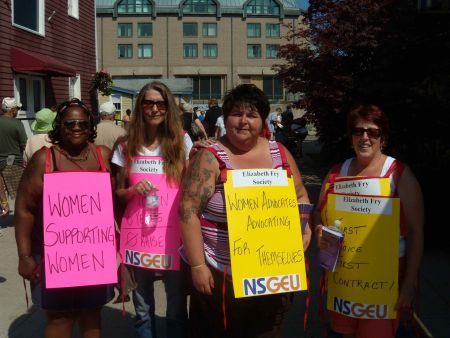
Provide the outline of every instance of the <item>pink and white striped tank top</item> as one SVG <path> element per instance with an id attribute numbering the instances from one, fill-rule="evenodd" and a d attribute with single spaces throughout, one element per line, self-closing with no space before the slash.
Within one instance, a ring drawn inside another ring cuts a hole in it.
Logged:
<path id="1" fill-rule="evenodd" d="M 230 170 L 234 169 L 231 164 L 228 156 L 222 147 L 217 143 L 207 149 L 217 158 L 221 170 L 221 174 L 216 183 L 214 193 L 208 202 L 202 214 L 201 220 L 201 229 L 203 237 L 205 256 L 208 264 L 221 271 L 224 271 L 225 266 L 230 266 L 230 255 L 225 201 L 224 194 L 224 187 L 223 183 L 226 176 L 226 170 Z M 284 157 L 284 151 L 280 151 L 279 145 L 274 141 L 269 141 L 270 154 L 272 159 L 272 169 L 281 169 L 288 163 Z M 229 274 L 231 269 L 227 268 Z"/>

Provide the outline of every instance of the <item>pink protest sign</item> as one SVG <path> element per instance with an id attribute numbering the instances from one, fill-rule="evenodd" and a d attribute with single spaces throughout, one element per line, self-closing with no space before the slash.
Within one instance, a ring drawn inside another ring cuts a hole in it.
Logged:
<path id="1" fill-rule="evenodd" d="M 44 253 L 46 282 L 47 288 L 57 288 L 116 283 L 117 279 L 116 252 L 115 243 L 115 226 L 114 222 L 110 176 L 107 172 L 55 172 L 44 175 L 43 207 Z"/>
<path id="2" fill-rule="evenodd" d="M 163 169 L 163 158 L 152 156 L 135 156 L 133 160 L 129 174 L 129 184 L 132 185 L 144 179 L 149 181 L 158 189 L 157 193 L 159 201 L 156 224 L 149 227 L 145 222 L 143 213 L 145 197 L 141 196 L 135 196 L 129 201 L 121 222 L 120 251 L 125 263 L 131 265 L 152 269 L 165 270 L 179 270 L 179 259 L 178 249 L 180 245 L 180 226 L 177 212 L 179 200 L 179 187 L 176 183 L 168 184 Z"/>

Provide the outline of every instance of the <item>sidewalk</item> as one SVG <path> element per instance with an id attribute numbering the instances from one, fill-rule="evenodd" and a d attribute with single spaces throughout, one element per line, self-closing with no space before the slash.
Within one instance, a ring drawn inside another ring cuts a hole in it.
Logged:
<path id="1" fill-rule="evenodd" d="M 1 231 L 0 238 L 0 255 L 3 259 L 0 270 L 0 338 L 28 338 L 43 337 L 44 327 L 44 316 L 42 311 L 34 308 L 28 314 L 26 308 L 25 293 L 22 280 L 17 273 L 17 255 L 12 222 L 12 217 L 5 220 L 0 220 Z M 438 252 L 429 247 L 425 252 L 420 277 L 419 317 L 435 338 L 450 338 L 450 279 L 450 254 L 445 252 Z M 284 338 L 313 338 L 325 337 L 323 326 L 318 316 L 319 311 L 318 304 L 320 270 L 315 263 L 315 258 L 317 250 L 314 243 L 307 254 L 310 261 L 310 305 L 308 313 L 308 324 L 306 332 L 303 331 L 303 324 L 306 292 L 296 295 L 293 308 L 286 319 L 284 331 Z M 316 203 L 323 177 L 327 170 L 314 161 L 318 156 L 320 147 L 313 137 L 309 136 L 304 143 L 304 157 L 299 159 L 298 163 L 312 202 Z M 121 304 L 109 304 L 103 308 L 103 337 L 114 338 L 134 338 L 133 320 L 134 310 L 131 302 L 125 303 L 126 309 L 126 316 L 122 317 Z M 159 338 L 172 338 L 165 335 L 163 321 L 165 314 L 165 297 L 162 283 L 158 283 L 155 288 L 157 323 Z"/>

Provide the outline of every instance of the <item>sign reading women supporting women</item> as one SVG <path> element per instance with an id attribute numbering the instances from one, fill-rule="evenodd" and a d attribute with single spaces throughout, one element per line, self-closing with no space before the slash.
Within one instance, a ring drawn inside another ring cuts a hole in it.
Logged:
<path id="1" fill-rule="evenodd" d="M 116 283 L 117 277 L 115 234 L 110 174 L 105 172 L 55 172 L 44 174 L 43 208 L 44 252 L 46 283 L 46 288 L 57 288 Z"/>
<path id="2" fill-rule="evenodd" d="M 237 298 L 298 291 L 307 289 L 304 255 L 301 228 L 296 193 L 292 177 L 288 177 L 285 170 L 265 169 L 243 169 L 227 171 L 227 181 L 224 186 L 228 226 L 233 285 L 235 297 Z"/>
<path id="3" fill-rule="evenodd" d="M 327 273 L 327 283 L 328 289 L 327 308 L 340 314 L 356 318 L 373 319 L 392 319 L 396 317 L 394 308 L 398 295 L 398 265 L 400 232 L 399 227 L 399 199 L 390 197 L 338 194 L 329 193 L 326 206 L 322 213 L 322 220 L 327 224 L 332 224 L 335 219 L 341 220 L 341 229 L 345 236 L 336 270 L 332 273 Z"/>
<path id="4" fill-rule="evenodd" d="M 150 226 L 144 222 L 144 207 L 145 197 L 139 195 L 132 198 L 128 203 L 121 224 L 120 250 L 124 263 L 149 269 L 168 270 L 179 270 L 180 260 L 178 249 L 180 245 L 180 226 L 177 211 L 180 196 L 179 185 L 175 183 L 168 184 L 163 168 L 164 161 L 162 157 L 150 156 L 135 156 L 133 160 L 129 174 L 129 185 L 133 185 L 144 179 L 152 183 L 157 189 L 159 204 L 155 212 L 157 219 L 152 221 Z"/>

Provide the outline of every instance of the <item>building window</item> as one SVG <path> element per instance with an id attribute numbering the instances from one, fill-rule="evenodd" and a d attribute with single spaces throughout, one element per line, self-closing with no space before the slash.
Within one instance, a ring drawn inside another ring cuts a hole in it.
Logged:
<path id="1" fill-rule="evenodd" d="M 138 58 L 152 58 L 153 56 L 153 48 L 152 44 L 138 44 Z"/>
<path id="2" fill-rule="evenodd" d="M 261 45 L 259 44 L 248 44 L 247 47 L 247 57 L 250 58 L 261 58 Z"/>
<path id="3" fill-rule="evenodd" d="M 147 0 L 122 0 L 118 5 L 117 9 L 119 14 L 152 14 L 152 7 L 151 3 Z"/>
<path id="4" fill-rule="evenodd" d="M 44 0 L 13 0 L 13 24 L 30 31 L 35 32 L 40 34 L 44 34 Z"/>
<path id="5" fill-rule="evenodd" d="M 153 28 L 152 23 L 138 23 L 138 37 L 151 37 L 153 34 Z"/>
<path id="6" fill-rule="evenodd" d="M 247 37 L 261 37 L 261 27 L 260 23 L 247 23 Z"/>
<path id="7" fill-rule="evenodd" d="M 218 99 L 223 97 L 222 86 L 223 78 L 220 76 L 198 76 L 193 78 L 193 100 L 205 100 L 209 99 L 214 98 Z"/>
<path id="8" fill-rule="evenodd" d="M 203 57 L 208 58 L 217 58 L 218 54 L 218 49 L 217 44 L 203 44 Z"/>
<path id="9" fill-rule="evenodd" d="M 266 37 L 280 37 L 280 24 L 266 24 Z"/>
<path id="10" fill-rule="evenodd" d="M 45 107 L 45 88 L 44 79 L 40 77 L 18 74 L 14 79 L 15 84 L 15 88 L 14 97 L 23 104 L 18 114 L 18 118 L 24 118 L 33 116 L 34 113 Z"/>
<path id="11" fill-rule="evenodd" d="M 75 75 L 77 76 L 71 77 L 69 79 L 69 94 L 70 98 L 76 98 L 81 99 L 81 86 L 80 75 L 78 74 Z"/>
<path id="12" fill-rule="evenodd" d="M 184 58 L 197 58 L 198 56 L 198 48 L 197 44 L 183 44 L 183 54 Z"/>
<path id="13" fill-rule="evenodd" d="M 183 36 L 187 37 L 192 36 L 197 36 L 198 34 L 198 30 L 197 23 L 183 23 Z"/>
<path id="14" fill-rule="evenodd" d="M 118 47 L 118 57 L 121 58 L 132 58 L 132 45 L 130 44 L 119 44 Z"/>
<path id="15" fill-rule="evenodd" d="M 270 59 L 277 58 L 278 58 L 279 45 L 269 44 L 271 45 L 266 45 L 266 58 Z"/>
<path id="16" fill-rule="evenodd" d="M 251 0 L 247 5 L 246 9 L 246 13 L 252 15 L 277 15 L 277 17 L 280 13 L 280 9 L 278 4 L 273 0 Z"/>
<path id="17" fill-rule="evenodd" d="M 264 76 L 263 79 L 263 90 L 269 100 L 274 101 L 278 101 L 282 99 L 283 99 L 283 92 L 282 81 L 274 76 Z"/>
<path id="18" fill-rule="evenodd" d="M 68 0 L 68 15 L 73 17 L 77 19 L 79 18 L 79 4 L 78 0 Z"/>
<path id="19" fill-rule="evenodd" d="M 190 14 L 195 14 L 216 14 L 217 10 L 217 5 L 211 0 L 187 0 L 183 5 L 183 13 Z"/>
<path id="20" fill-rule="evenodd" d="M 203 23 L 203 36 L 206 37 L 213 37 L 217 36 L 217 23 Z"/>
<path id="21" fill-rule="evenodd" d="M 118 27 L 117 36 L 120 37 L 132 37 L 132 23 L 118 23 Z"/>

